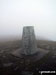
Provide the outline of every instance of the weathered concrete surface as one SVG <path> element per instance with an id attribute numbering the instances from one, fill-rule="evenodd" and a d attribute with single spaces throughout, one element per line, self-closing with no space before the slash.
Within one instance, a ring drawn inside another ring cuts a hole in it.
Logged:
<path id="1" fill-rule="evenodd" d="M 23 28 L 23 32 L 22 41 L 22 50 L 23 48 L 22 54 L 29 55 L 33 54 L 37 52 L 37 46 L 35 36 L 34 31 L 34 27 L 32 26 L 27 26 Z"/>

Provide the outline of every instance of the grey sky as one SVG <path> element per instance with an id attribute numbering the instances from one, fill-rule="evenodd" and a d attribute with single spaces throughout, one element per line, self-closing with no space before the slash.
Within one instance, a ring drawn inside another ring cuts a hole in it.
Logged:
<path id="1" fill-rule="evenodd" d="M 52 40 L 56 41 L 56 0 L 0 0 L 0 39 L 1 37 L 5 38 L 3 37 L 16 36 L 20 36 L 21 38 L 23 26 L 29 25 L 30 26 L 34 26 L 35 30 L 36 38 L 38 36 Z"/>

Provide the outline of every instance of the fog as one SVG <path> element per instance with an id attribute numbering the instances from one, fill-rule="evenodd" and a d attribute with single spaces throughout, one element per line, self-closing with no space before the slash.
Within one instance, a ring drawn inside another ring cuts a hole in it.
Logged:
<path id="1" fill-rule="evenodd" d="M 0 0 L 0 39 L 3 38 L 7 38 L 5 39 L 9 38 L 13 38 L 16 37 L 17 38 L 21 38 L 22 36 L 23 26 L 34 26 L 36 38 L 38 39 L 39 38 L 46 39 L 54 41 L 56 41 L 56 0 Z"/>

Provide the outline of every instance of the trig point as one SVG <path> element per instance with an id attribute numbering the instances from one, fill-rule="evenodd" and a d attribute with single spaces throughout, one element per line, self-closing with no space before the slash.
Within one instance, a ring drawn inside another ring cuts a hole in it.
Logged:
<path id="1" fill-rule="evenodd" d="M 23 30 L 22 41 L 22 47 L 23 51 L 22 54 L 29 55 L 36 53 L 37 49 L 36 38 L 35 40 L 34 27 L 32 26 L 26 26 L 22 28 L 24 29 Z"/>
<path id="2" fill-rule="evenodd" d="M 21 48 L 16 50 L 12 52 L 12 54 L 18 57 L 20 57 L 25 58 L 26 57 L 27 61 L 28 59 L 33 61 L 41 59 L 42 58 L 49 52 L 45 50 L 37 47 L 37 43 L 35 38 L 34 27 L 32 26 L 26 26 L 24 27 L 23 28 L 22 41 L 22 43 Z M 34 59 L 35 60 L 33 60 L 33 59 Z"/>

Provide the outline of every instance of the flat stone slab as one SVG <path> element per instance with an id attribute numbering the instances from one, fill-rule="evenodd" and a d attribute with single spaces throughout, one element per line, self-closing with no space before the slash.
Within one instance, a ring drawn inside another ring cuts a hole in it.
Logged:
<path id="1" fill-rule="evenodd" d="M 48 49 L 47 51 L 43 49 L 39 48 L 37 48 L 37 52 L 35 54 L 29 55 L 21 55 L 21 49 L 18 49 L 12 52 L 11 54 L 17 57 L 18 57 L 26 59 L 33 61 L 35 61 L 39 60 L 44 57 L 47 53 L 49 53 Z M 39 50 L 39 51 L 38 52 L 38 50 Z"/>

